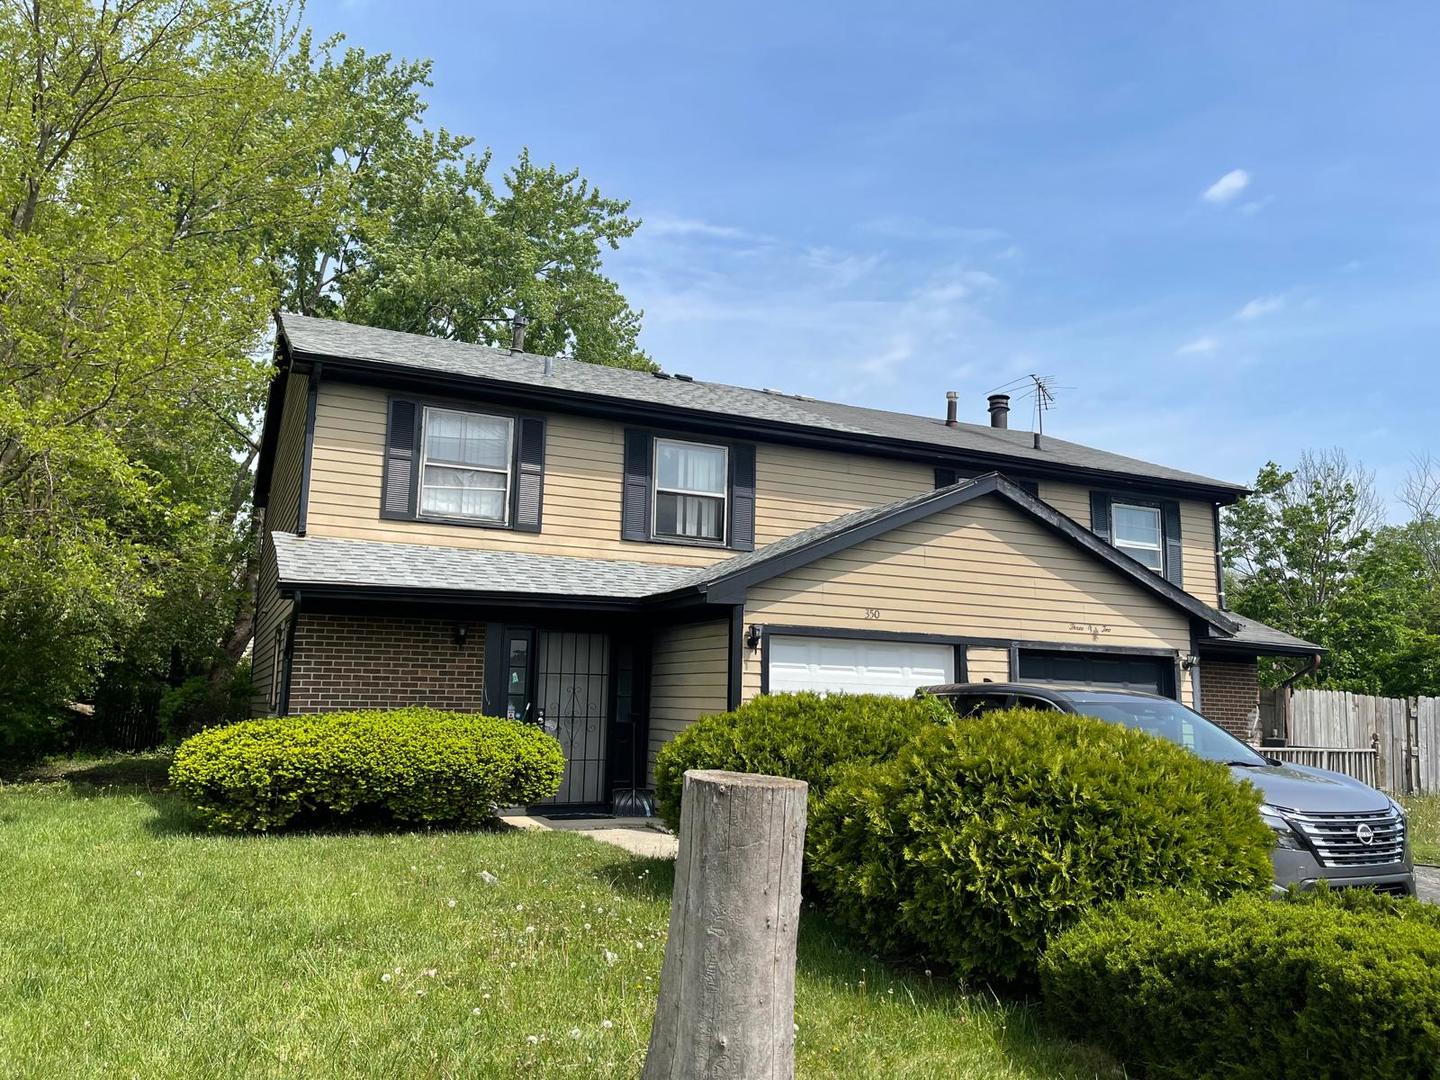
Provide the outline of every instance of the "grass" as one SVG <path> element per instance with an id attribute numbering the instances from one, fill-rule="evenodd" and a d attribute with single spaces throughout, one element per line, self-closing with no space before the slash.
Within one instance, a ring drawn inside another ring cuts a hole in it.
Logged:
<path id="1" fill-rule="evenodd" d="M 238 838 L 199 832 L 180 803 L 164 791 L 164 761 L 142 757 L 50 769 L 40 781 L 1 787 L 0 791 L 0 1076 L 19 1077 L 621 1077 L 637 1075 L 644 1057 L 664 946 L 672 868 L 668 861 L 639 859 L 582 837 L 560 833 L 485 832 L 324 833 Z M 888 969 L 848 943 L 814 912 L 803 917 L 797 988 L 797 1063 L 801 1076 L 1046 1078 L 1119 1076 L 1105 1058 L 1047 1033 L 1032 1008 L 962 991 L 938 978 Z"/>
<path id="2" fill-rule="evenodd" d="M 1440 864 L 1440 794 L 1406 796 L 1399 798 L 1408 814 L 1412 851 L 1416 861 L 1429 864 Z"/>

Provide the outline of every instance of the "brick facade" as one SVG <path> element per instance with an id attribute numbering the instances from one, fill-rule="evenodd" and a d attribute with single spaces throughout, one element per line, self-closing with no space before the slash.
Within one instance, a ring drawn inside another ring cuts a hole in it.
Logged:
<path id="1" fill-rule="evenodd" d="M 1259 690 L 1257 661 L 1253 659 L 1227 660 L 1204 657 L 1199 667 L 1201 704 L 1198 711 L 1241 739 L 1259 743 Z"/>
<path id="2" fill-rule="evenodd" d="M 464 646 L 456 644 L 456 623 L 447 620 L 315 614 L 301 614 L 295 629 L 288 712 L 298 714 L 365 708 L 384 708 L 423 705 L 463 711 L 480 711 L 483 702 L 485 637 L 483 626 L 469 625 Z"/>

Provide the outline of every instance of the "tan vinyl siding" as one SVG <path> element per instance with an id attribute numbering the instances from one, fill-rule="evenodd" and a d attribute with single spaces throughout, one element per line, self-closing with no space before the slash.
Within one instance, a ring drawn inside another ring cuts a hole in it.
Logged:
<path id="1" fill-rule="evenodd" d="M 759 444 L 756 456 L 756 544 L 761 546 L 851 511 L 876 506 L 934 488 L 934 467 L 891 460 L 764 444 Z"/>
<path id="2" fill-rule="evenodd" d="M 287 624 L 292 604 L 276 595 L 276 563 L 269 536 L 274 531 L 293 531 L 297 528 L 309 381 L 306 375 L 289 373 L 267 505 L 264 510 L 260 562 L 258 573 L 256 621 L 251 651 L 253 691 L 251 706 L 252 715 L 267 715 L 274 711 L 272 701 L 276 627 Z"/>
<path id="3" fill-rule="evenodd" d="M 270 492 L 265 513 L 265 527 L 267 531 L 294 531 L 297 526 L 298 504 L 303 461 L 309 377 L 301 374 L 289 374 L 272 475 Z"/>
<path id="4" fill-rule="evenodd" d="M 1183 587 L 1192 595 L 1212 606 L 1218 604 L 1218 587 L 1214 537 L 1215 504 L 1201 500 L 1180 499 Z M 1040 495 L 1042 499 L 1086 528 L 1090 527 L 1090 487 L 1080 485 L 1042 481 L 1040 485 Z"/>
<path id="5" fill-rule="evenodd" d="M 975 646 L 967 648 L 966 657 L 967 680 L 971 682 L 1007 682 L 1010 677 L 1010 661 L 1008 649 Z"/>
<path id="6" fill-rule="evenodd" d="M 274 684 L 273 678 L 276 643 L 276 629 L 287 626 L 293 604 L 276 593 L 277 572 L 274 551 L 267 532 L 264 538 L 258 575 L 258 592 L 259 602 L 252 645 L 252 674 L 253 690 L 251 702 L 251 715 L 272 715 L 276 710 L 273 700 Z"/>
<path id="7" fill-rule="evenodd" d="M 662 630 L 654 638 L 651 662 L 651 686 L 647 784 L 653 787 L 655 757 L 661 747 L 687 726 L 702 716 L 726 711 L 728 693 L 729 621 L 678 626 Z"/>
<path id="8" fill-rule="evenodd" d="M 1096 646 L 1137 646 L 1189 652 L 1190 636 L 1187 618 L 1119 573 L 1067 543 L 997 499 L 983 498 L 910 524 L 750 589 L 744 619 L 749 623 L 933 633 L 1047 642 L 1092 643 Z M 746 697 L 759 692 L 760 652 L 747 650 L 743 686 Z"/>
<path id="9" fill-rule="evenodd" d="M 379 516 L 387 394 L 374 388 L 327 382 L 319 392 L 308 521 L 310 534 L 461 547 L 518 548 L 534 552 L 701 566 L 734 554 L 719 548 L 620 541 L 620 518 L 624 424 L 561 414 L 548 415 L 542 531 L 540 535 L 419 521 L 382 520 Z M 761 545 L 851 510 L 882 503 L 931 487 L 933 470 L 903 462 L 761 444 L 757 449 L 756 541 Z"/>

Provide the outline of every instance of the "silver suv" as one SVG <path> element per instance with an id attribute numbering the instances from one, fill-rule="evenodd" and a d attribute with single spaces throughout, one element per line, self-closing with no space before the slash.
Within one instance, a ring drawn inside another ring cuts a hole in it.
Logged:
<path id="1" fill-rule="evenodd" d="M 971 683 L 923 687 L 916 694 L 946 698 L 962 717 L 1014 706 L 1090 715 L 1168 739 L 1206 759 L 1227 764 L 1234 775 L 1250 781 L 1263 792 L 1262 818 L 1276 833 L 1272 859 L 1277 893 L 1292 885 L 1310 889 L 1322 878 L 1337 886 L 1356 886 L 1399 895 L 1415 895 L 1415 883 L 1404 811 L 1393 799 L 1357 780 L 1339 773 L 1268 759 L 1194 711 L 1169 698 L 1133 691 L 1092 687 L 1025 684 Z"/>

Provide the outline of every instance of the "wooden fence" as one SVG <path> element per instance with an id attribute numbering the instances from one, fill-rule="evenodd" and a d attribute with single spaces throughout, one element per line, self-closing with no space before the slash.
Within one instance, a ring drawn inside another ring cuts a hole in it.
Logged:
<path id="1" fill-rule="evenodd" d="M 1284 762 L 1312 766 L 1348 775 L 1372 786 L 1380 786 L 1378 774 L 1379 750 L 1302 746 L 1272 747 L 1264 747 L 1262 752 L 1266 755 Z"/>
<path id="2" fill-rule="evenodd" d="M 1320 764 L 1313 755 L 1330 753 L 1329 767 L 1396 793 L 1440 792 L 1440 697 L 1383 698 L 1340 691 L 1301 690 L 1292 692 L 1288 703 L 1285 747 L 1269 747 L 1277 758 Z M 1287 703 L 1276 700 L 1271 708 L 1285 709 Z"/>

